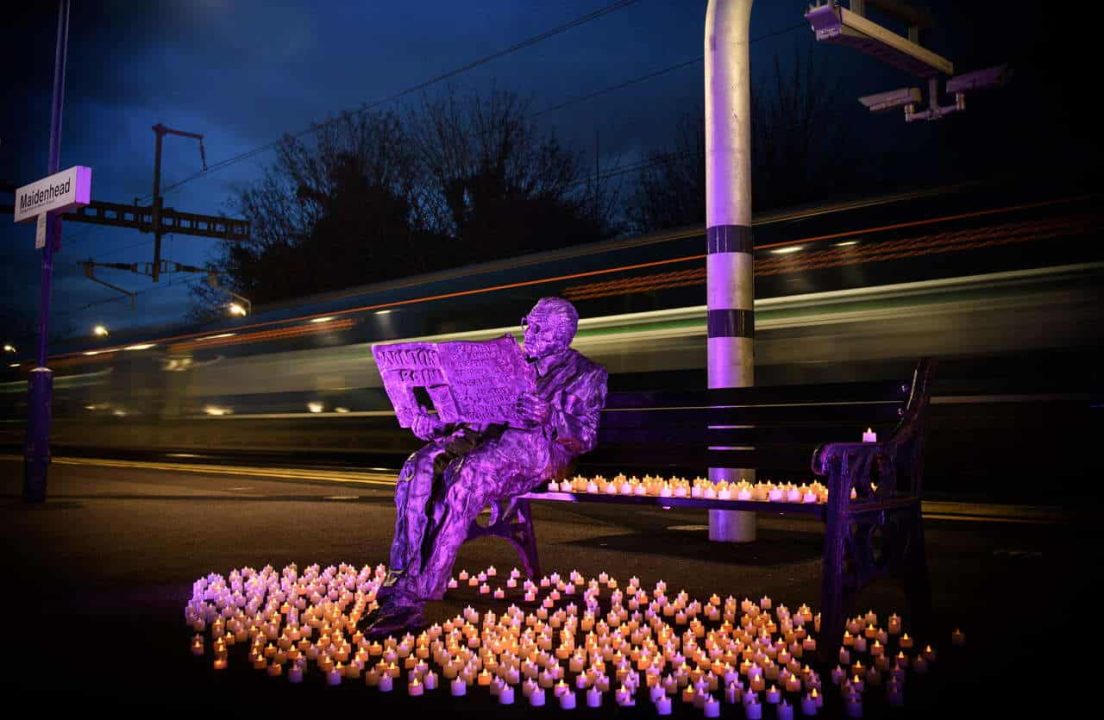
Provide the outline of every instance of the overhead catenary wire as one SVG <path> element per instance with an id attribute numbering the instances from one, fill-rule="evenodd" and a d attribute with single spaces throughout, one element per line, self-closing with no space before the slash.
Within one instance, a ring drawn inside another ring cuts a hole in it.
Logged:
<path id="1" fill-rule="evenodd" d="M 363 113 L 415 93 L 511 54 L 534 45 L 639 2 L 639 0 L 618 0 L 603 7 L 537 34 L 523 39 L 511 45 L 369 103 L 365 103 L 350 112 Z M 167 185 L 162 191 L 164 195 L 190 182 L 224 168 L 260 155 L 278 146 L 282 137 L 210 165 L 203 171 L 187 176 L 181 180 Z M 289 135 L 295 139 L 310 134 L 336 121 L 335 117 Z M 145 240 L 101 253 L 102 258 L 116 255 L 146 244 Z M 136 202 L 146 202 L 152 197 L 148 195 L 136 199 Z M 600 92 L 610 92 L 609 88 Z"/>
<path id="2" fill-rule="evenodd" d="M 369 105 L 363 105 L 355 112 L 364 112 L 447 79 L 504 55 L 525 47 L 626 6 L 629 3 L 615 3 L 599 10 L 522 41 L 494 54 L 473 62 L 377 101 Z M 671 72 L 701 63 L 703 56 L 693 58 L 669 65 L 584 94 L 566 99 L 553 105 L 531 113 L 529 117 L 534 118 L 660 77 Z M 278 145 L 280 141 L 276 140 L 209 166 L 207 171 L 194 174 L 166 187 L 165 193 L 212 171 L 256 156 Z M 644 169 L 663 163 L 664 159 L 650 159 L 633 165 L 604 171 L 596 177 L 585 178 L 573 183 L 572 187 L 621 175 L 640 169 Z M 748 42 L 755 43 L 789 33 L 808 26 L 802 21 L 753 38 Z M 297 138 L 313 132 L 335 121 L 330 120 L 290 135 Z M 116 254 L 144 245 L 144 241 L 108 251 L 105 256 Z"/>
<path id="3" fill-rule="evenodd" d="M 528 37 L 509 46 L 372 102 L 363 104 L 351 112 L 363 113 L 420 91 L 466 72 L 632 5 L 640 0 L 620 0 L 536 35 Z M 627 88 L 702 62 L 703 56 L 693 58 L 669 65 L 585 94 L 570 98 L 530 114 L 530 117 L 536 117 Z M 612 168 L 575 182 L 572 186 L 596 182 L 651 168 L 693 153 L 667 153 L 625 165 Z M 201 172 L 195 173 L 165 187 L 164 194 L 217 170 L 257 156 L 277 146 L 281 140 L 275 140 L 213 164 Z M 793 24 L 751 39 L 749 43 L 755 43 L 806 27 L 806 22 Z M 146 244 L 146 239 L 101 253 L 102 257 L 114 256 Z M 299 131 L 290 136 L 297 138 L 316 132 L 337 119 L 330 119 Z M 114 297 L 65 311 L 65 315 L 74 314 L 98 305 L 116 301 Z M 160 287 L 173 287 L 180 283 L 174 281 Z M 156 287 L 135 292 L 143 295 Z M 149 200 L 148 195 L 138 201 Z"/>
<path id="4" fill-rule="evenodd" d="M 539 43 L 634 4 L 640 0 L 619 0 L 550 29 L 524 39 L 502 49 L 481 57 L 450 70 L 369 103 L 365 103 L 350 112 L 357 114 L 366 112 L 423 90 L 481 66 Z M 166 187 L 162 193 L 166 193 L 187 183 L 221 169 L 264 153 L 278 146 L 282 139 L 278 139 L 210 165 L 206 171 L 196 173 Z M 297 138 L 312 134 L 337 120 L 333 118 L 294 133 L 290 137 Z"/>

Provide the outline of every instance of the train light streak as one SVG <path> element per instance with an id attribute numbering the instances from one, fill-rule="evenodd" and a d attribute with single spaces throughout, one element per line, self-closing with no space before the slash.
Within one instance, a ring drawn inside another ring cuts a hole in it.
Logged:
<path id="1" fill-rule="evenodd" d="M 198 338 L 196 342 L 203 342 L 218 339 L 232 337 L 237 335 L 237 333 L 221 333 Z"/>
<path id="2" fill-rule="evenodd" d="M 1019 221 L 968 229 L 946 231 L 912 237 L 865 244 L 857 248 L 840 247 L 836 246 L 804 253 L 800 258 L 768 258 L 756 262 L 755 272 L 757 277 L 765 277 L 787 273 L 829 269 L 837 267 L 927 256 L 1096 233 L 1100 230 L 1104 218 L 1097 211 L 1035 221 Z M 694 269 L 628 277 L 564 288 L 563 296 L 572 301 L 589 300 L 617 295 L 656 291 L 660 289 L 698 285 L 705 283 L 705 269 Z"/>
<path id="3" fill-rule="evenodd" d="M 505 291 L 659 267 L 704 262 L 705 254 L 690 255 L 486 286 L 393 301 L 370 304 L 329 312 L 326 316 L 346 316 L 372 312 L 378 315 L 386 314 L 402 306 L 409 306 Z M 1096 196 L 1088 194 L 947 215 L 795 239 L 804 245 L 838 239 L 926 226 L 943 222 L 951 222 L 1078 202 Z M 304 323 L 314 318 L 308 315 L 290 319 L 270 320 L 243 325 L 238 330 L 271 329 L 244 336 L 240 342 L 251 342 L 289 337 L 301 333 L 286 325 L 297 322 Z M 647 287 L 652 290 L 704 283 L 704 272 L 680 271 L 670 273 L 669 284 Z M 194 348 L 198 342 L 215 337 L 225 337 L 229 335 L 198 337 L 201 333 L 185 333 L 156 339 L 158 343 L 175 343 L 171 349 L 180 350 Z M 605 282 L 566 288 L 559 294 L 571 300 L 591 299 L 626 292 L 622 290 L 593 295 L 584 292 L 576 296 L 574 292 L 582 288 L 604 286 Z M 819 266 L 824 267 L 897 258 L 884 256 L 857 259 L 849 252 L 846 262 L 829 258 L 820 258 L 829 261 Z M 800 214 L 789 213 L 754 223 L 765 224 L 825 213 L 819 210 Z M 658 235 L 644 244 L 682 239 L 689 236 L 686 231 Z M 764 273 L 761 265 L 773 265 L 771 259 L 756 266 L 756 275 L 775 274 L 783 271 L 777 262 L 770 273 Z M 811 252 L 802 256 L 802 264 L 822 253 L 843 252 L 836 248 Z M 757 246 L 756 251 L 766 251 L 781 246 L 793 245 L 795 240 Z M 52 361 L 66 360 L 78 355 L 79 351 L 51 356 Z M 793 268 L 793 260 L 787 260 L 785 272 L 813 269 L 809 267 Z M 612 284 L 637 281 L 642 278 L 607 281 Z M 1098 218 L 1082 231 L 1087 231 L 1099 226 Z M 905 257 L 928 253 L 914 251 L 899 255 Z M 339 329 L 335 325 L 327 324 L 323 328 L 328 331 Z M 1005 243 L 999 241 L 986 243 L 983 247 Z M 357 320 L 347 319 L 342 321 L 352 325 Z M 665 276 L 647 278 L 648 283 Z M 878 248 L 890 243 L 874 243 Z M 1048 232 L 1046 237 L 1054 237 L 1056 233 Z M 106 353 L 120 348 L 107 348 Z M 933 252 L 948 252 L 944 249 Z M 974 249 L 961 247 L 955 249 Z"/>
<path id="4" fill-rule="evenodd" d="M 804 249 L 800 244 L 795 246 L 790 246 L 782 247 L 771 250 L 771 254 L 782 255 L 786 255 L 795 253 L 799 252 Z"/>
<path id="5" fill-rule="evenodd" d="M 217 417 L 232 414 L 232 409 L 227 407 L 209 405 L 204 407 L 204 414 Z"/>
<path id="6" fill-rule="evenodd" d="M 312 318 L 309 322 L 318 324 L 330 322 L 330 321 L 334 320 L 334 316 L 325 316 L 321 317 Z"/>
<path id="7" fill-rule="evenodd" d="M 844 247 L 853 246 L 858 244 L 859 240 L 851 240 L 847 241 L 839 242 L 835 243 L 835 247 Z"/>
<path id="8" fill-rule="evenodd" d="M 140 351 L 150 349 L 156 347 L 156 344 L 150 343 L 145 343 L 141 344 L 137 344 L 124 347 L 123 349 L 127 351 Z"/>
<path id="9" fill-rule="evenodd" d="M 312 413 L 322 413 L 324 410 L 324 404 L 321 402 L 310 402 L 307 406 L 309 411 Z"/>

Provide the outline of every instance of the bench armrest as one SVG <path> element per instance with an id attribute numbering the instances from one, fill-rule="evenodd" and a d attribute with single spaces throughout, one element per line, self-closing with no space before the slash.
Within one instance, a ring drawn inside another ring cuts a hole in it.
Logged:
<path id="1" fill-rule="evenodd" d="M 814 474 L 825 478 L 829 491 L 829 503 L 833 505 L 833 498 L 846 498 L 843 502 L 886 499 L 893 496 L 896 490 L 896 468 L 897 442 L 834 442 L 821 445 L 814 451 L 811 467 Z"/>

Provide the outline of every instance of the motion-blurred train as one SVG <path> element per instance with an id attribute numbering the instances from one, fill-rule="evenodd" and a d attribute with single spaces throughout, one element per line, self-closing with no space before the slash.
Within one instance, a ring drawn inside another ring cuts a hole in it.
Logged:
<path id="1" fill-rule="evenodd" d="M 1100 440 L 1104 253 L 1099 193 L 1025 190 L 971 184 L 756 216 L 756 383 L 767 384 L 905 378 L 921 355 L 938 358 L 926 467 L 928 493 L 964 500 L 978 498 L 1051 504 L 1094 493 L 1087 482 L 1093 436 Z M 50 362 L 55 371 L 53 453 L 264 460 L 282 463 L 396 467 L 418 441 L 398 427 L 371 357 L 372 343 L 399 340 L 484 339 L 520 331 L 519 320 L 540 296 L 559 295 L 574 301 L 582 317 L 575 347 L 610 369 L 610 390 L 705 386 L 706 341 L 704 232 L 693 228 L 533 254 L 303 299 L 209 326 L 163 329 L 60 346 Z M 15 451 L 23 440 L 28 362 L 23 362 L 0 381 L 0 442 Z"/>

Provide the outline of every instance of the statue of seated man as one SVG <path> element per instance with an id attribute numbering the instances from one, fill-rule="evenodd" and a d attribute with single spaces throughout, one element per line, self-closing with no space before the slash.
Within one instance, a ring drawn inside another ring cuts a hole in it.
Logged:
<path id="1" fill-rule="evenodd" d="M 380 610 L 367 631 L 370 636 L 379 637 L 424 625 L 423 608 L 426 600 L 443 598 L 454 563 L 472 522 L 485 507 L 496 508 L 546 481 L 564 475 L 575 457 L 595 447 L 600 412 L 606 400 L 607 370 L 569 347 L 577 330 L 578 315 L 570 301 L 551 297 L 539 300 L 522 322 L 524 329 L 524 356 L 535 369 L 536 391 L 522 394 L 517 408 L 523 427 L 499 425 L 446 424 L 427 412 L 417 416 L 412 426 L 413 434 L 429 443 L 411 455 L 402 468 L 396 488 L 396 523 L 389 563 L 389 574 L 379 592 Z"/>

